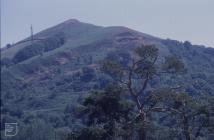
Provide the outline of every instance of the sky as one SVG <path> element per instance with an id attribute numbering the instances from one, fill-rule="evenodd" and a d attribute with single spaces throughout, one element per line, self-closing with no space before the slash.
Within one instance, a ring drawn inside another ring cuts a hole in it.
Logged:
<path id="1" fill-rule="evenodd" d="M 109 26 L 125 26 L 157 37 L 175 39 L 181 41 L 187 40 L 195 44 L 202 44 L 210 47 L 214 47 L 214 0 L 1 0 L 1 46 L 5 46 L 8 43 L 14 43 L 23 39 L 30 35 L 30 27 L 32 23 L 35 33 L 60 23 L 69 19 L 77 19 L 83 22 L 91 23 L 96 25 Z"/>

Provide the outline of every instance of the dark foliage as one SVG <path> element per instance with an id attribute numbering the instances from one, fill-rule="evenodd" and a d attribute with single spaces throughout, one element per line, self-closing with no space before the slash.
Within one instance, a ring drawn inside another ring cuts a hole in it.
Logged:
<path id="1" fill-rule="evenodd" d="M 14 62 L 17 63 L 21 62 L 30 58 L 38 55 L 43 55 L 41 54 L 55 49 L 60 47 L 65 43 L 65 39 L 64 39 L 63 35 L 55 35 L 55 36 L 45 39 L 42 41 L 36 42 L 22 49 L 17 52 L 13 59 Z"/>

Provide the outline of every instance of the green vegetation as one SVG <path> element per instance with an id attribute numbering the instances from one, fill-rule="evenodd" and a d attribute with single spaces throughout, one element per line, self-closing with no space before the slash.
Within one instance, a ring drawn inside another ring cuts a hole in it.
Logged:
<path id="1" fill-rule="evenodd" d="M 115 88 L 117 87 L 110 86 L 103 92 L 95 92 L 90 95 L 84 100 L 83 105 L 83 110 L 79 113 L 81 113 L 81 116 L 85 116 L 86 118 L 85 123 L 85 127 L 74 133 L 77 140 L 82 140 L 86 139 L 91 140 L 97 139 L 98 140 L 107 139 L 105 140 L 114 139 L 120 137 L 124 139 L 129 136 L 128 135 L 128 131 L 129 131 L 128 127 L 133 115 L 132 112 L 133 104 L 122 97 L 122 90 L 119 88 Z"/>
<path id="2" fill-rule="evenodd" d="M 62 46 L 65 42 L 65 40 L 63 36 L 64 35 L 55 35 L 54 37 L 48 38 L 38 42 L 36 42 L 19 50 L 14 57 L 13 60 L 14 63 L 18 63 L 28 59 L 37 55 L 42 55 L 42 53 L 50 51 Z"/>
<path id="3" fill-rule="evenodd" d="M 61 25 L 38 34 L 38 37 L 45 37 L 48 41 L 39 41 L 32 44 L 25 44 L 10 47 L 0 51 L 4 55 L 1 59 L 1 93 L 2 97 L 1 104 L 2 121 L 1 126 L 1 132 L 4 133 L 4 122 L 18 122 L 20 131 L 18 136 L 10 139 L 27 139 L 48 140 L 46 139 L 66 140 L 74 138 L 79 139 L 113 139 L 147 139 L 151 140 L 182 139 L 213 139 L 213 123 L 214 60 L 213 49 L 201 46 L 193 45 L 189 42 L 181 42 L 170 40 L 162 40 L 144 34 L 140 34 L 122 27 L 116 27 L 106 28 L 94 26 L 89 24 L 75 23 L 75 25 L 71 24 Z M 139 44 L 142 44 L 142 40 L 137 40 L 141 37 L 144 37 L 144 45 L 139 48 Z M 62 40 L 55 34 L 62 34 Z M 109 84 L 114 85 L 109 87 Z"/>
<path id="4" fill-rule="evenodd" d="M 213 105 L 208 102 L 203 102 L 206 100 L 194 98 L 178 90 L 179 87 L 174 88 L 170 87 L 152 89 L 148 90 L 148 83 L 159 73 L 167 73 L 172 74 L 184 71 L 184 64 L 175 57 L 166 57 L 166 61 L 163 64 L 162 69 L 157 69 L 156 63 L 158 56 L 158 51 L 156 47 L 147 45 L 137 48 L 135 52 L 138 56 L 135 55 L 135 59 L 130 57 L 126 63 L 123 63 L 126 57 L 122 57 L 121 53 L 115 54 L 119 57 L 113 56 L 114 59 L 108 56 L 102 63 L 102 70 L 111 76 L 116 82 L 116 86 L 108 88 L 103 92 L 95 92 L 85 99 L 83 105 L 82 116 L 86 115 L 87 117 L 83 119 L 85 123 L 85 128 L 83 128 L 79 131 L 74 131 L 74 139 L 80 140 L 89 139 L 91 140 L 95 139 L 99 140 L 104 139 L 132 139 L 141 140 L 154 139 L 154 135 L 151 134 L 150 125 L 155 123 L 166 128 L 168 127 L 168 136 L 163 137 L 159 135 L 159 139 L 166 139 L 179 138 L 189 140 L 194 140 L 200 137 L 204 137 L 204 134 L 211 134 L 214 127 L 210 122 L 210 117 L 212 117 L 213 109 Z M 157 121 L 162 119 L 161 115 L 164 115 L 164 120 L 167 124 Z M 159 127 L 153 126 L 155 130 Z M 169 130 L 171 128 L 173 128 L 173 132 Z M 156 117 L 157 120 L 152 119 Z M 159 133 L 161 133 L 160 128 Z"/>

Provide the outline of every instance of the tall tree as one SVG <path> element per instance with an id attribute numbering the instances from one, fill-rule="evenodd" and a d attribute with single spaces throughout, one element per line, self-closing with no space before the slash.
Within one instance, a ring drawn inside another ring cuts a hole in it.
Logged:
<path id="1" fill-rule="evenodd" d="M 146 91 L 150 80 L 155 76 L 160 73 L 172 73 L 181 71 L 184 67 L 183 63 L 175 57 L 166 57 L 165 61 L 161 67 L 157 65 L 158 57 L 158 50 L 155 46 L 151 45 L 143 45 L 140 47 L 135 49 L 134 53 L 130 58 L 125 64 L 121 60 L 124 57 L 119 57 L 120 59 L 111 59 L 107 58 L 103 61 L 102 66 L 102 70 L 109 75 L 115 80 L 116 80 L 118 84 L 126 90 L 126 91 L 131 97 L 135 103 L 138 110 L 138 114 L 135 118 L 140 118 L 142 123 L 141 138 L 139 139 L 144 140 L 146 139 L 146 134 L 145 125 L 147 113 L 145 108 L 145 103 L 143 99 L 146 95 Z"/>

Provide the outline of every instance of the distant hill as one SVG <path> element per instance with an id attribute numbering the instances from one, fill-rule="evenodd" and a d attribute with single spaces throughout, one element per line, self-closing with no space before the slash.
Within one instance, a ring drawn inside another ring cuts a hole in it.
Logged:
<path id="1" fill-rule="evenodd" d="M 109 54 L 116 52 L 130 52 L 135 48 L 143 44 L 154 44 L 159 50 L 160 61 L 166 56 L 174 55 L 181 59 L 185 64 L 186 72 L 183 76 L 173 76 L 164 78 L 168 80 L 154 79 L 150 84 L 151 87 L 157 86 L 174 85 L 181 85 L 190 95 L 205 94 L 214 95 L 214 49 L 198 45 L 192 45 L 189 41 L 183 42 L 168 39 L 166 40 L 139 32 L 122 26 L 107 27 L 97 26 L 72 19 L 43 31 L 36 34 L 34 38 L 41 38 L 45 40 L 41 41 L 27 42 L 5 48 L 1 50 L 1 88 L 2 98 L 1 102 L 3 111 L 3 116 L 6 116 L 4 122 L 8 119 L 26 123 L 33 118 L 38 118 L 43 119 L 49 122 L 56 128 L 65 126 L 65 124 L 71 123 L 65 112 L 67 107 L 73 106 L 82 100 L 82 98 L 92 90 L 101 89 L 112 79 L 99 72 L 99 62 Z"/>

